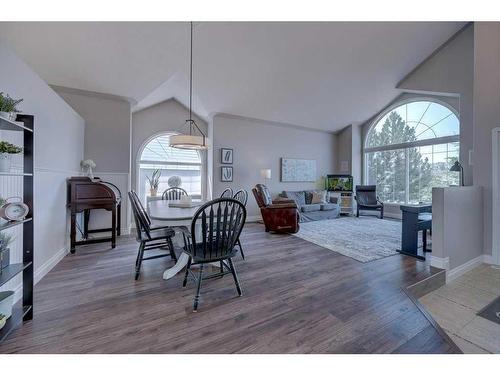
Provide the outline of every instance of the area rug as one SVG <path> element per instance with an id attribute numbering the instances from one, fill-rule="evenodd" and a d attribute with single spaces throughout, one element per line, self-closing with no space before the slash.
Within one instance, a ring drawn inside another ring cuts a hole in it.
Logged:
<path id="1" fill-rule="evenodd" d="M 372 261 L 397 254 L 396 250 L 400 249 L 401 239 L 401 221 L 388 219 L 379 219 L 375 217 L 364 216 L 358 217 L 342 217 L 337 219 L 316 221 L 311 222 L 301 223 L 299 232 L 294 235 L 307 241 L 349 257 L 364 263 Z"/>

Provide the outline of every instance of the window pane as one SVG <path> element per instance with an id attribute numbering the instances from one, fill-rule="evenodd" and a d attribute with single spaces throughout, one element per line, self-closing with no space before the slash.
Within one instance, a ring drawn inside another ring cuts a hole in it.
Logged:
<path id="1" fill-rule="evenodd" d="M 377 193 L 382 201 L 396 203 L 404 203 L 406 199 L 406 159 L 405 150 L 393 150 L 387 151 L 372 152 L 367 154 L 368 184 L 372 184 L 377 185 Z"/>
<path id="2" fill-rule="evenodd" d="M 158 195 L 159 195 L 168 188 L 168 179 L 173 176 L 179 176 L 182 181 L 181 187 L 188 192 L 189 195 L 201 195 L 201 166 L 189 166 L 167 165 L 141 165 L 139 173 L 140 185 L 142 189 L 141 196 L 144 198 L 150 194 L 150 187 L 146 176 L 151 177 L 152 173 L 155 169 L 160 169 L 161 171 L 160 183 L 158 189 Z"/>
<path id="3" fill-rule="evenodd" d="M 459 120 L 455 114 L 448 108 L 438 103 L 427 101 L 417 101 L 404 104 L 393 109 L 379 120 L 370 130 L 366 144 L 368 148 L 416 141 L 420 140 L 437 138 L 459 134 Z"/>
<path id="4" fill-rule="evenodd" d="M 141 155 L 141 161 L 149 161 L 172 162 L 197 163 L 202 163 L 199 154 L 196 150 L 180 149 L 169 147 L 169 141 L 170 135 L 164 135 L 155 138 L 146 145 Z"/>
<path id="5" fill-rule="evenodd" d="M 140 158 L 140 164 L 138 173 L 139 181 L 139 194 L 141 198 L 145 200 L 146 196 L 150 195 L 150 186 L 147 177 L 151 177 L 153 171 L 158 168 L 161 172 L 160 183 L 158 189 L 158 195 L 168 188 L 168 179 L 173 176 L 179 176 L 182 182 L 180 187 L 186 190 L 189 195 L 197 196 L 201 197 L 202 174 L 201 159 L 200 154 L 195 150 L 188 150 L 172 148 L 169 145 L 170 134 L 156 137 L 145 146 Z"/>

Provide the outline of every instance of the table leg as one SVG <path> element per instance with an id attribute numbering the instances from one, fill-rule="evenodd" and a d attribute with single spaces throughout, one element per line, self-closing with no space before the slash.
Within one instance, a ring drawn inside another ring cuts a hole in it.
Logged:
<path id="1" fill-rule="evenodd" d="M 189 258 L 187 254 L 183 252 L 178 259 L 178 260 L 174 266 L 164 271 L 163 275 L 163 279 L 167 280 L 173 277 L 178 273 L 187 265 Z"/>

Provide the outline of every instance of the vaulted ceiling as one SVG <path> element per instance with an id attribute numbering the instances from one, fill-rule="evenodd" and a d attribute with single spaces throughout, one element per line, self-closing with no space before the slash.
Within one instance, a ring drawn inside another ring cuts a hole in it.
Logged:
<path id="1" fill-rule="evenodd" d="M 194 47 L 194 110 L 201 116 L 207 118 L 212 114 L 220 112 L 334 131 L 352 123 L 359 123 L 369 118 L 397 95 L 396 83 L 463 26 L 463 22 L 376 23 L 340 22 L 317 23 L 267 22 L 204 22 L 195 24 Z M 136 102 L 135 111 L 173 97 L 187 105 L 188 99 L 189 24 L 176 22 L 70 23 L 14 23 L 2 22 L 0 26 L 0 36 L 45 80 L 50 84 L 127 97 Z"/>

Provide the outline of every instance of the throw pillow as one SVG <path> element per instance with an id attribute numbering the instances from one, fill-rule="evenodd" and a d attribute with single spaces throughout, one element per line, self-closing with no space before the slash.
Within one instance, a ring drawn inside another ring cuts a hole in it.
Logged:
<path id="1" fill-rule="evenodd" d="M 312 197 L 311 198 L 311 204 L 315 204 L 322 203 L 323 201 L 323 194 L 321 192 L 317 192 L 315 191 L 311 193 Z"/>

